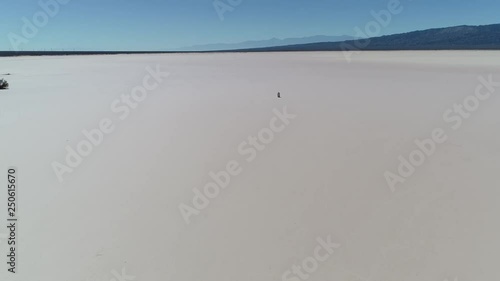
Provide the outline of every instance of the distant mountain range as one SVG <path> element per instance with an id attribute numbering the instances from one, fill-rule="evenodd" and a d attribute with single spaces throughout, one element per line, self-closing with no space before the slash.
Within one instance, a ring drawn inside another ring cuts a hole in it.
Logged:
<path id="1" fill-rule="evenodd" d="M 226 50 L 245 49 L 256 48 L 271 47 L 304 44 L 316 43 L 323 42 L 339 42 L 349 40 L 353 40 L 357 38 L 350 36 L 330 36 L 318 35 L 314 36 L 299 38 L 289 38 L 283 39 L 273 38 L 268 40 L 254 41 L 248 41 L 237 43 L 228 43 L 200 45 L 193 46 L 180 48 L 175 51 L 209 51 Z"/>
<path id="2" fill-rule="evenodd" d="M 494 25 L 476 26 L 460 26 L 444 28 L 438 28 L 399 34 L 364 39 L 350 40 L 342 42 L 325 42 L 306 44 L 297 44 L 285 46 L 263 48 L 241 49 L 237 51 L 332 51 L 355 50 L 500 50 L 500 24 L 492 24 Z"/>
<path id="3" fill-rule="evenodd" d="M 0 57 L 7 56 L 17 56 L 26 55 L 30 56 L 49 55 L 86 55 L 109 54 L 135 54 L 168 53 L 211 52 L 264 52 L 287 51 L 332 51 L 355 50 L 500 50 L 500 24 L 479 26 L 461 26 L 431 29 L 364 39 L 358 39 L 347 36 L 317 36 L 301 38 L 279 39 L 274 39 L 262 41 L 249 41 L 236 44 L 218 44 L 194 46 L 182 51 L 86 51 L 55 51 L 51 52 L 41 51 L 0 51 Z"/>

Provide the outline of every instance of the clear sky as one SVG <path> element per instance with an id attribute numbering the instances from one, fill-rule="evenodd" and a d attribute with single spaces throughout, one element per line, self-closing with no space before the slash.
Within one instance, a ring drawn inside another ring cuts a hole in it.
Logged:
<path id="1" fill-rule="evenodd" d="M 358 26 L 362 28 L 373 19 L 370 11 L 386 9 L 390 0 L 218 0 L 223 3 L 242 2 L 231 10 L 224 13 L 224 21 L 219 17 L 212 0 L 71 0 L 66 4 L 59 4 L 59 11 L 50 16 L 47 22 L 30 39 L 23 35 L 24 17 L 33 23 L 33 16 L 38 12 L 46 13 L 41 7 L 38 0 L 0 0 L 0 50 L 13 50 L 10 38 L 16 33 L 19 49 L 26 50 L 60 49 L 73 50 L 167 50 L 185 46 L 214 43 L 230 43 L 251 40 L 260 40 L 274 38 L 302 37 L 316 35 L 354 35 L 354 27 Z M 436 27 L 442 27 L 466 24 L 473 25 L 500 23 L 500 0 L 400 0 L 404 9 L 402 13 L 395 15 L 388 26 L 383 28 L 380 35 L 397 33 Z M 41 0 L 40 2 L 52 2 L 57 0 Z"/>

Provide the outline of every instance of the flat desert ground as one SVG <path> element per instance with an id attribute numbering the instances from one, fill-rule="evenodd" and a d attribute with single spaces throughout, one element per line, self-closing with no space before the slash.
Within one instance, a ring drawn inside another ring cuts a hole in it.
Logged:
<path id="1" fill-rule="evenodd" d="M 342 52 L 134 55 L 0 58 L 0 74 L 10 82 L 10 90 L 0 91 L 0 178 L 5 189 L 0 193 L 1 225 L 7 225 L 7 168 L 18 167 L 17 274 L 8 273 L 5 261 L 0 269 L 0 280 L 77 281 L 145 280 L 206 281 L 304 280 L 389 281 L 500 280 L 500 219 L 500 52 L 453 52 L 377 52 L 353 53 L 349 63 Z M 7 261 L 9 229 L 0 227 L 0 253 Z M 215 186 L 212 172 L 223 176 Z M 193 190 L 204 191 L 208 185 L 210 198 Z M 229 180 L 220 172 L 232 170 Z M 80 149 L 86 156 L 70 154 Z M 94 136 L 93 145 L 84 132 Z M 182 210 L 190 210 L 187 221 Z M 107 132 L 98 137 L 102 126 Z"/>

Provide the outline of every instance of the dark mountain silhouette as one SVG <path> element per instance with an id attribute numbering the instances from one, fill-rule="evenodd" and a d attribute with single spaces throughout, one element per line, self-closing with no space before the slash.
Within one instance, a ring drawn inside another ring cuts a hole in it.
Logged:
<path id="1" fill-rule="evenodd" d="M 365 39 L 352 40 L 341 42 L 329 42 L 292 45 L 277 47 L 246 49 L 238 51 L 332 51 L 355 50 L 500 50 L 500 24 L 477 26 L 461 26 L 431 29 L 400 34 L 390 35 Z"/>

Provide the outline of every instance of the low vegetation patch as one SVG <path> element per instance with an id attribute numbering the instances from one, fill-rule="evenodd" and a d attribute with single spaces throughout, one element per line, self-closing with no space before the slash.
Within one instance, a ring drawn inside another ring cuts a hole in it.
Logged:
<path id="1" fill-rule="evenodd" d="M 0 79 L 0 89 L 7 89 L 9 86 L 8 82 L 6 80 L 2 79 Z"/>

